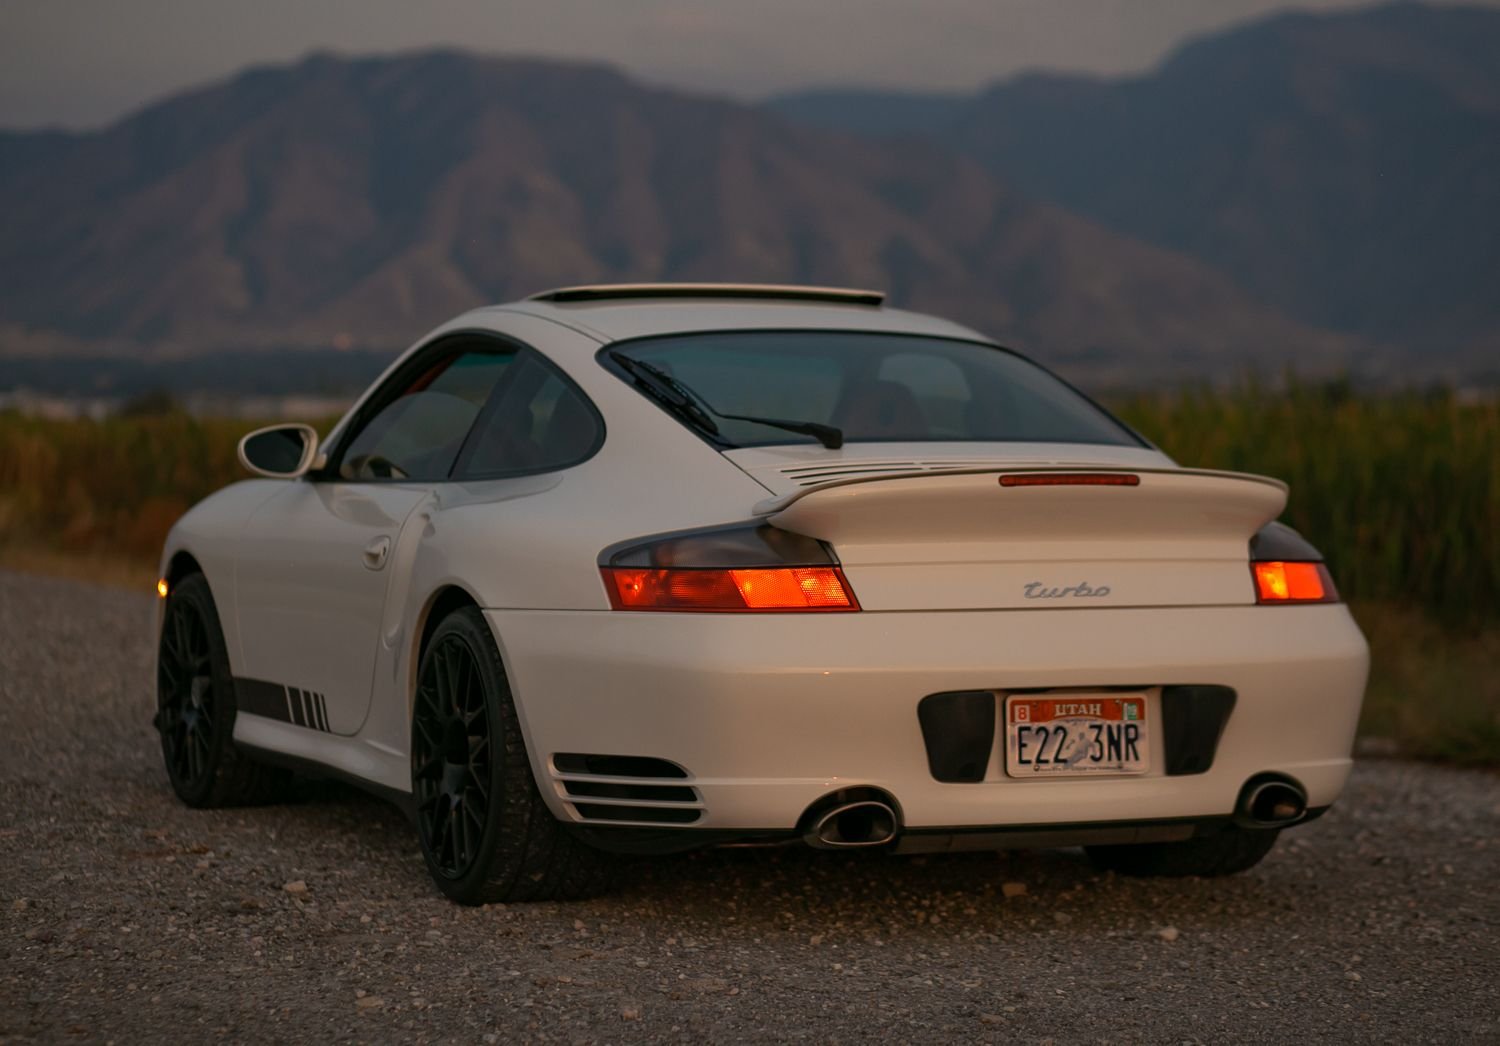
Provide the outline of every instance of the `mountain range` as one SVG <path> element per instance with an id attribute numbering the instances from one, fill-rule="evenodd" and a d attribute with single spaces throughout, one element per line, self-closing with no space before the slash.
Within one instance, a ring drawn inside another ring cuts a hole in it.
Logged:
<path id="1" fill-rule="evenodd" d="M 962 99 L 819 92 L 754 107 L 647 85 L 606 67 L 441 51 L 369 58 L 316 55 L 169 98 L 97 132 L 0 132 L 0 358 L 178 358 L 202 353 L 350 347 L 393 352 L 457 310 L 565 283 L 643 279 L 805 282 L 884 287 L 896 303 L 955 316 L 1072 374 L 1119 384 L 1280 368 L 1426 374 L 1484 365 L 1500 341 L 1496 71 L 1500 15 L 1400 5 L 1343 16 L 1279 18 L 1188 46 L 1147 77 L 1115 81 L 1031 75 Z"/>
<path id="2" fill-rule="evenodd" d="M 771 108 L 808 126 L 886 138 L 932 141 L 975 160 L 1016 189 L 1086 216 L 1112 230 L 1207 262 L 1265 303 L 1310 324 L 1407 347 L 1422 360 L 1500 361 L 1500 11 L 1407 2 L 1328 15 L 1290 13 L 1187 45 L 1147 75 L 1116 80 L 1039 73 L 996 84 L 971 96 L 929 96 L 856 91 L 811 92 L 773 100 Z"/>

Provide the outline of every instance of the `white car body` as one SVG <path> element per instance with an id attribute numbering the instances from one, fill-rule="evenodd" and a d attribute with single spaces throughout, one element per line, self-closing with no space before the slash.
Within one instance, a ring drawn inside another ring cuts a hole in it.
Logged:
<path id="1" fill-rule="evenodd" d="M 1281 513 L 1288 491 L 1274 479 L 1182 469 L 1152 446 L 1012 443 L 801 443 L 719 450 L 599 361 L 602 347 L 648 336 L 727 330 L 887 332 L 989 343 L 982 335 L 942 320 L 851 300 L 747 299 L 726 295 L 530 301 L 472 311 L 429 333 L 386 373 L 454 331 L 482 332 L 528 346 L 568 375 L 602 418 L 605 437 L 587 461 L 554 472 L 462 482 L 249 479 L 197 504 L 171 531 L 160 566 L 168 583 L 196 564 L 209 581 L 240 695 L 234 742 L 332 771 L 399 798 L 411 792 L 412 703 L 425 628 L 456 599 L 481 607 L 502 655 L 538 789 L 552 813 L 606 847 L 672 849 L 702 843 L 793 836 L 819 802 L 848 790 L 877 790 L 897 811 L 897 848 L 911 850 L 1186 838 L 1197 825 L 1234 817 L 1248 782 L 1268 775 L 1300 785 L 1311 815 L 1333 803 L 1345 785 L 1367 669 L 1367 645 L 1343 603 L 1259 606 L 1246 552 L 1252 536 Z M 858 613 L 636 613 L 613 609 L 599 569 L 604 549 L 655 535 L 758 519 L 829 543 L 859 603 Z M 1128 691 L 1145 700 L 1146 771 L 1130 775 L 1010 777 L 1004 730 L 995 728 L 977 780 L 939 780 L 919 705 L 928 694 L 1039 691 L 1080 697 Z M 1233 708 L 1211 725 L 1205 765 L 1170 766 L 1163 687 L 1227 687 Z M 658 778 L 592 773 L 563 752 L 661 760 L 681 768 L 690 800 L 577 799 L 570 780 L 657 786 Z M 996 476 L 1082 469 L 1138 476 L 1131 490 L 1077 486 L 1003 489 Z M 358 403 L 323 444 L 334 447 L 360 410 Z"/>

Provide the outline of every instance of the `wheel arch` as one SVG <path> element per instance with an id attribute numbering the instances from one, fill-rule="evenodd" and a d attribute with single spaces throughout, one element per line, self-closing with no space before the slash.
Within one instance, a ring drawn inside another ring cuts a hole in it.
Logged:
<path id="1" fill-rule="evenodd" d="M 436 588 L 425 600 L 414 627 L 406 691 L 407 704 L 409 712 L 415 697 L 422 658 L 433 633 L 445 618 L 456 610 L 466 607 L 481 608 L 481 603 L 469 589 L 455 582 L 448 582 Z"/>
<path id="2" fill-rule="evenodd" d="M 197 558 L 190 552 L 185 549 L 179 549 L 172 554 L 163 571 L 163 576 L 169 586 L 173 586 L 182 579 L 194 573 L 206 573 Z"/>

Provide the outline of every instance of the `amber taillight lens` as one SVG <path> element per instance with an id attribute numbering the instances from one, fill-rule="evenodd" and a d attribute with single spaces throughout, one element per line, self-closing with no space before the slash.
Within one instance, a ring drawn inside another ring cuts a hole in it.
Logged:
<path id="1" fill-rule="evenodd" d="M 611 606 L 617 611 L 753 612 L 858 611 L 860 606 L 830 549 L 819 541 L 760 524 L 754 523 L 660 536 L 606 550 L 599 565 Z"/>
<path id="2" fill-rule="evenodd" d="M 1321 562 L 1269 561 L 1256 561 L 1251 564 L 1255 581 L 1257 603 L 1265 604 L 1327 603 L 1338 602 L 1339 597 L 1331 576 L 1325 564 Z"/>
<path id="3" fill-rule="evenodd" d="M 601 568 L 614 610 L 700 611 L 705 612 L 790 611 L 851 611 L 859 608 L 839 568 L 822 566 L 742 569 L 701 569 Z"/>

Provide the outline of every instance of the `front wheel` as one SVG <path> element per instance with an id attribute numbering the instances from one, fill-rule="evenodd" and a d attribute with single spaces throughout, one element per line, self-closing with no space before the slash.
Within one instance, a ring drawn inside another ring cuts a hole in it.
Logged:
<path id="1" fill-rule="evenodd" d="M 490 629 L 477 608 L 463 608 L 446 617 L 434 632 L 421 660 L 413 712 L 411 750 L 412 786 L 419 840 L 428 869 L 439 888 L 452 900 L 469 905 L 510 901 L 581 899 L 601 892 L 609 881 L 609 858 L 572 837 L 546 806 L 535 784 L 505 671 Z"/>
<path id="2" fill-rule="evenodd" d="M 1174 842 L 1092 846 L 1085 848 L 1095 867 L 1125 875 L 1144 877 L 1218 877 L 1245 871 L 1259 863 L 1273 849 L 1280 829 L 1245 829 L 1230 827 L 1213 835 Z"/>
<path id="3" fill-rule="evenodd" d="M 157 709 L 154 723 L 158 730 L 165 766 L 173 791 L 189 806 L 207 808 L 273 801 L 280 795 L 288 775 L 280 769 L 256 763 L 235 747 L 232 739 L 236 710 L 233 678 L 215 604 L 206 577 L 194 573 L 176 582 L 167 597 L 157 655 Z"/>

